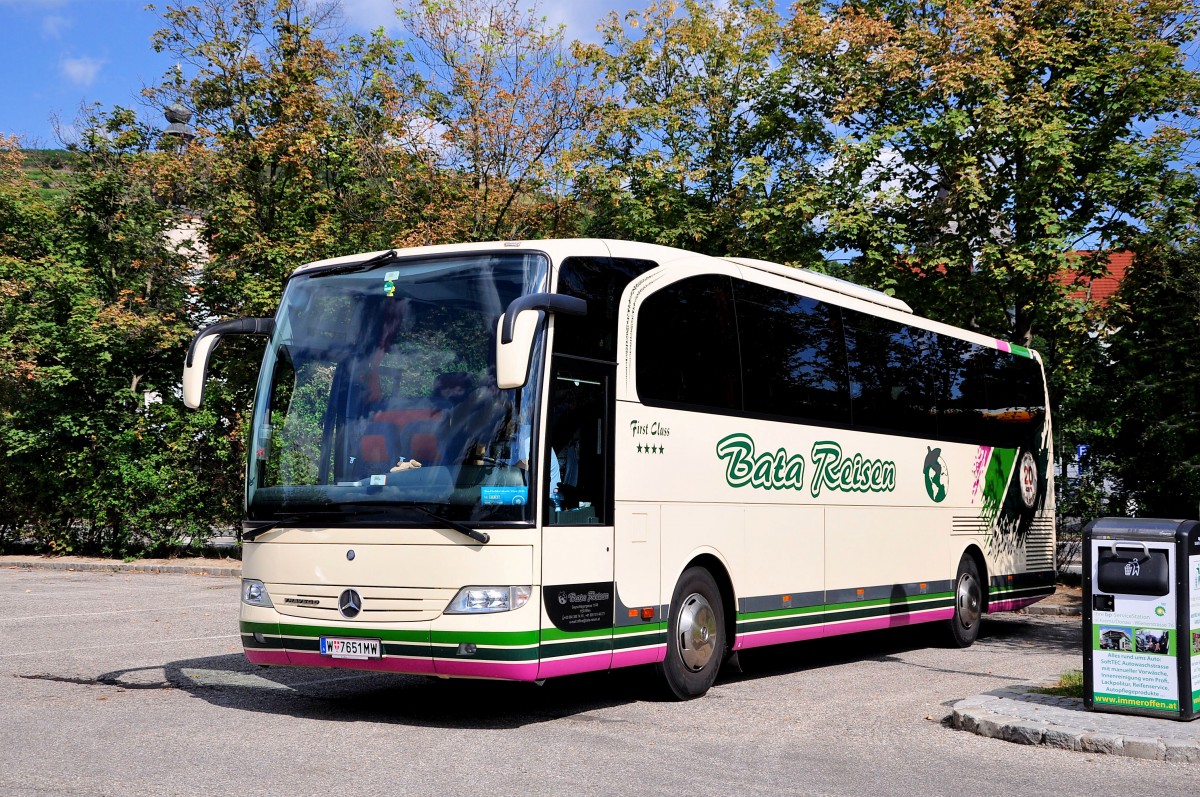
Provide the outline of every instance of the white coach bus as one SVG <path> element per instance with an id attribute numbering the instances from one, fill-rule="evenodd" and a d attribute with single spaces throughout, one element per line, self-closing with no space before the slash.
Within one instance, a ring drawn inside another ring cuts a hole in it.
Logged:
<path id="1" fill-rule="evenodd" d="M 925 622 L 942 622 L 954 644 L 972 644 L 984 613 L 1017 609 L 1054 591 L 1055 572 L 1050 423 L 1041 360 L 1027 349 L 918 317 L 901 300 L 826 276 L 751 259 L 713 257 L 623 241 L 563 240 L 427 247 L 337 258 L 304 265 L 291 276 L 274 318 L 221 321 L 196 335 L 184 371 L 184 401 L 199 405 L 210 351 L 223 334 L 268 335 L 254 409 L 246 484 L 241 635 L 250 662 L 529 681 L 629 665 L 654 664 L 677 699 L 705 694 L 723 661 L 745 648 Z"/>

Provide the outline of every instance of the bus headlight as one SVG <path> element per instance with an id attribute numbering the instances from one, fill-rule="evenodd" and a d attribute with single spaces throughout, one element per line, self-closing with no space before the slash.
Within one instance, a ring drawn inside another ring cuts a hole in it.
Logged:
<path id="1" fill-rule="evenodd" d="M 500 612 L 518 609 L 527 604 L 531 596 L 532 590 L 531 586 L 485 587 L 473 587 L 462 588 L 450 602 L 445 610 L 447 614 L 482 613 Z"/>
<path id="2" fill-rule="evenodd" d="M 250 579 L 243 579 L 242 584 L 242 598 L 243 602 L 250 605 L 271 608 L 273 605 L 265 586 L 261 581 Z"/>

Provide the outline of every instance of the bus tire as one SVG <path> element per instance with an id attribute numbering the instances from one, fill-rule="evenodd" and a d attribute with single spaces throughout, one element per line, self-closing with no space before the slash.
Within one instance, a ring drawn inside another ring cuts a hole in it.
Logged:
<path id="1" fill-rule="evenodd" d="M 670 697 L 677 700 L 687 700 L 704 695 L 714 682 L 721 664 L 727 652 L 723 602 L 717 583 L 709 571 L 702 567 L 690 567 L 683 573 L 673 592 L 669 610 L 667 651 L 664 661 L 656 665 L 659 674 L 664 681 Z"/>
<path id="2" fill-rule="evenodd" d="M 955 647 L 964 648 L 971 646 L 978 637 L 983 611 L 983 587 L 977 565 L 973 557 L 968 553 L 964 553 L 960 561 L 954 584 L 954 613 L 948 622 L 950 640 Z"/>

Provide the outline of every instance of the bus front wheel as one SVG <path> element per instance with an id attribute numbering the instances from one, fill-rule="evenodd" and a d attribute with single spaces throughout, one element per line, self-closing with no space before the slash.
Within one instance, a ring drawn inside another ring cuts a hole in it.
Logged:
<path id="1" fill-rule="evenodd" d="M 973 557 L 965 553 L 960 560 L 954 588 L 954 613 L 949 622 L 950 638 L 955 647 L 965 648 L 971 646 L 978 637 L 983 608 L 983 588 L 977 565 Z"/>
<path id="2" fill-rule="evenodd" d="M 665 660 L 657 665 L 658 671 L 665 682 L 671 697 L 678 700 L 686 700 L 704 695 L 715 681 L 720 665 L 727 652 L 723 601 L 718 587 L 711 573 L 703 567 L 691 567 L 684 572 L 675 588 L 669 609 L 667 650 Z"/>

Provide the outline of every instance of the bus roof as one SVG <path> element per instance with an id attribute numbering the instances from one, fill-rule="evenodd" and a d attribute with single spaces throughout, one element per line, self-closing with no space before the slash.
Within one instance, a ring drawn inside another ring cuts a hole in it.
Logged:
<path id="1" fill-rule="evenodd" d="M 581 247 L 592 248 L 604 247 L 617 256 L 642 256 L 658 260 L 663 264 L 672 260 L 687 257 L 704 257 L 696 253 L 676 248 L 630 241 L 587 239 L 546 239 L 526 241 L 502 241 L 403 248 L 356 254 L 326 259 L 302 265 L 296 272 L 353 264 L 392 252 L 397 257 L 446 254 L 493 250 L 498 248 L 543 249 L 551 256 L 566 255 Z M 740 257 L 726 257 L 721 259 L 743 266 L 771 273 L 841 294 L 911 314 L 912 310 L 905 302 L 876 290 L 827 275 L 801 268 L 794 268 L 759 259 Z"/>
<path id="2" fill-rule="evenodd" d="M 768 272 L 830 291 L 873 303 L 906 313 L 912 314 L 913 310 L 908 304 L 901 300 L 877 290 L 865 287 L 839 278 L 798 267 L 789 267 L 758 259 L 738 257 L 725 257 L 724 259 L 736 264 Z"/>
<path id="3" fill-rule="evenodd" d="M 557 263 L 573 255 L 652 259 L 662 266 L 681 260 L 712 257 L 677 248 L 647 243 L 613 239 L 579 238 L 575 239 L 536 239 L 516 241 L 498 241 L 411 247 L 354 254 L 307 263 L 297 268 L 294 274 L 325 268 L 356 264 L 389 254 L 398 258 L 494 251 L 505 249 L 542 251 Z M 1010 351 L 1006 342 L 915 315 L 911 307 L 902 300 L 873 289 L 804 268 L 785 266 L 761 259 L 728 256 L 712 259 L 790 279 L 825 291 L 868 303 L 920 319 L 920 326 Z M 1028 356 L 1041 360 L 1035 351 L 1030 350 Z"/>

